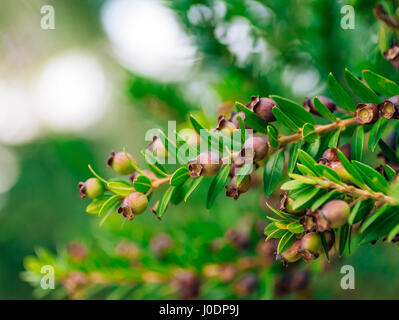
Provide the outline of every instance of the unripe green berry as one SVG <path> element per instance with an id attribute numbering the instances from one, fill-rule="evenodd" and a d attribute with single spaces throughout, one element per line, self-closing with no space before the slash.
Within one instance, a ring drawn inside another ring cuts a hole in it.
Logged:
<path id="1" fill-rule="evenodd" d="M 325 231 L 329 229 L 339 228 L 347 222 L 348 217 L 350 213 L 350 207 L 345 201 L 341 200 L 332 200 L 323 206 L 319 213 L 317 220 L 318 226 L 319 231 Z"/>
<path id="2" fill-rule="evenodd" d="M 299 250 L 298 251 L 303 257 L 306 260 L 312 260 L 317 258 L 322 247 L 322 244 L 320 235 L 316 232 L 312 232 L 304 235 L 301 240 L 301 245 Z"/>
<path id="3" fill-rule="evenodd" d="M 226 196 L 229 197 L 233 197 L 236 201 L 239 197 L 239 195 L 248 191 L 251 185 L 251 177 L 250 175 L 246 175 L 238 186 L 237 186 L 236 182 L 237 180 L 237 176 L 234 176 L 232 180 L 231 179 L 231 184 L 225 187 L 226 189 Z"/>
<path id="4" fill-rule="evenodd" d="M 295 242 L 287 250 L 276 256 L 276 260 L 279 260 L 283 262 L 284 266 L 288 266 L 288 263 L 292 263 L 298 261 L 302 257 L 300 253 L 298 251 L 300 248 L 301 244 L 301 240 L 295 240 Z"/>
<path id="5" fill-rule="evenodd" d="M 200 177 L 198 176 L 210 177 L 215 176 L 219 171 L 222 165 L 222 161 L 219 156 L 219 155 L 213 152 L 203 152 L 194 160 L 190 161 L 189 168 L 190 173 L 192 177 Z"/>
<path id="6" fill-rule="evenodd" d="M 99 179 L 95 178 L 90 178 L 84 182 L 80 182 L 78 185 L 79 189 L 79 195 L 81 198 L 85 198 L 86 196 L 92 199 L 95 199 L 103 195 L 105 191 L 105 189 L 104 185 Z"/>
<path id="7" fill-rule="evenodd" d="M 133 219 L 135 215 L 138 215 L 144 212 L 148 205 L 148 201 L 147 197 L 143 193 L 137 192 L 133 192 L 124 198 L 123 203 L 118 209 L 118 213 L 122 213 L 124 217 L 128 218 L 129 220 Z"/>
<path id="8" fill-rule="evenodd" d="M 116 153 L 112 152 L 110 157 L 107 162 L 108 167 L 111 167 L 117 173 L 121 175 L 127 175 L 132 174 L 135 170 L 131 164 L 130 163 L 124 152 L 120 152 Z M 128 156 L 135 165 L 139 165 L 135 158 L 131 155 L 127 153 Z"/>

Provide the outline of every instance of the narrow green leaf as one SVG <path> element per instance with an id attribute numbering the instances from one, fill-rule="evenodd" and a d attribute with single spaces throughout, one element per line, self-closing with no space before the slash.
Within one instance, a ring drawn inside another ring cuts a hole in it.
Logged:
<path id="1" fill-rule="evenodd" d="M 391 242 L 394 238 L 399 232 L 399 224 L 397 224 L 389 233 L 387 237 L 387 241 L 390 242 Z"/>
<path id="2" fill-rule="evenodd" d="M 389 160 L 394 163 L 399 164 L 399 158 L 395 151 L 389 146 L 381 139 L 380 139 L 378 143 L 380 148 L 384 155 Z"/>
<path id="3" fill-rule="evenodd" d="M 251 163 L 247 163 L 249 164 L 244 164 L 240 169 L 237 175 L 236 181 L 236 185 L 239 186 L 245 177 L 252 172 L 253 168 L 253 164 Z"/>
<path id="4" fill-rule="evenodd" d="M 315 200 L 311 207 L 311 208 L 314 212 L 316 210 L 327 202 L 331 200 L 337 199 L 343 196 L 342 195 L 342 194 L 334 190 L 332 191 L 327 193 Z"/>
<path id="5" fill-rule="evenodd" d="M 348 224 L 351 225 L 355 224 L 361 221 L 370 214 L 374 207 L 374 200 L 370 199 L 365 199 L 363 200 L 359 200 L 351 209 L 351 211 L 348 220 Z"/>
<path id="6" fill-rule="evenodd" d="M 316 166 L 316 161 L 307 153 L 303 150 L 299 150 L 298 155 L 299 161 L 304 165 L 310 170 L 314 173 L 314 175 L 318 176 L 319 173 L 318 172 L 315 166 Z"/>
<path id="7" fill-rule="evenodd" d="M 280 190 L 293 190 L 300 189 L 306 186 L 307 185 L 299 181 L 295 180 L 291 180 L 286 182 L 281 186 Z"/>
<path id="8" fill-rule="evenodd" d="M 210 187 L 208 192 L 206 204 L 207 209 L 211 208 L 217 196 L 223 189 L 226 184 L 227 179 L 229 174 L 230 166 L 231 165 L 225 165 L 218 173 L 213 179 Z"/>
<path id="9" fill-rule="evenodd" d="M 126 196 L 133 192 L 133 188 L 129 183 L 120 181 L 121 182 L 110 182 L 107 184 L 107 188 L 114 193 L 122 196 Z"/>
<path id="10" fill-rule="evenodd" d="M 289 156 L 288 169 L 287 168 L 288 173 L 292 173 L 294 170 L 297 162 L 299 151 L 300 148 L 302 143 L 302 139 L 291 145 L 291 147 L 289 152 Z"/>
<path id="11" fill-rule="evenodd" d="M 394 181 L 394 179 L 396 176 L 397 175 L 395 170 L 391 167 L 388 165 L 384 165 L 384 170 L 389 181 L 392 182 Z"/>
<path id="12" fill-rule="evenodd" d="M 272 232 L 267 236 L 266 241 L 272 238 L 276 238 L 276 239 L 280 238 L 285 235 L 288 231 L 286 230 L 278 229 Z"/>
<path id="13" fill-rule="evenodd" d="M 202 181 L 204 178 L 205 177 L 201 176 L 200 177 L 193 179 L 191 184 L 187 186 L 187 189 L 185 191 L 184 201 L 186 202 L 187 201 L 189 197 L 192 193 Z"/>
<path id="14" fill-rule="evenodd" d="M 351 181 L 358 186 L 362 188 L 366 186 L 362 177 L 359 173 L 358 171 L 346 157 L 342 152 L 341 150 L 337 149 L 337 151 L 338 157 L 343 166 L 346 170 L 351 176 Z"/>
<path id="15" fill-rule="evenodd" d="M 175 171 L 171 178 L 170 183 L 171 186 L 177 186 L 181 185 L 190 177 L 190 173 L 187 167 L 181 167 Z"/>
<path id="16" fill-rule="evenodd" d="M 307 123 L 303 126 L 302 131 L 302 136 L 305 142 L 310 143 L 312 143 L 319 137 L 317 131 L 316 133 L 314 125 L 310 124 L 311 123 Z"/>
<path id="17" fill-rule="evenodd" d="M 267 133 L 269 141 L 270 144 L 272 148 L 277 149 L 279 145 L 278 138 L 278 133 L 277 129 L 273 126 L 272 125 L 268 125 L 267 128 Z"/>
<path id="18" fill-rule="evenodd" d="M 238 111 L 243 111 L 245 114 L 245 120 L 244 120 L 247 125 L 255 130 L 266 134 L 266 130 L 268 123 L 261 118 L 255 113 L 244 105 L 238 102 L 235 103 L 236 107 Z"/>
<path id="19" fill-rule="evenodd" d="M 291 222 L 291 223 L 287 225 L 287 230 L 291 232 L 296 234 L 300 234 L 304 232 L 305 231 L 301 223 L 297 222 Z"/>
<path id="20" fill-rule="evenodd" d="M 272 194 L 278 185 L 284 169 L 285 163 L 285 154 L 283 149 L 281 149 L 272 155 L 265 167 L 264 174 L 264 194 L 268 197 Z"/>
<path id="21" fill-rule="evenodd" d="M 325 236 L 324 232 L 321 232 L 320 234 L 322 245 L 323 250 L 326 257 L 327 261 L 330 261 L 329 256 L 328 250 L 328 246 Z"/>
<path id="22" fill-rule="evenodd" d="M 301 127 L 306 123 L 307 123 L 315 124 L 315 121 L 312 115 L 308 112 L 300 105 L 293 101 L 279 96 L 273 95 L 269 96 L 277 103 L 279 107 L 291 120 L 297 124 L 297 126 Z"/>
<path id="23" fill-rule="evenodd" d="M 144 158 L 151 170 L 152 171 L 156 174 L 162 177 L 167 177 L 168 175 L 164 167 L 158 163 L 158 161 L 151 152 L 150 152 L 146 149 L 144 150 L 141 151 L 141 152 L 144 157 Z"/>
<path id="24" fill-rule="evenodd" d="M 286 231 L 286 232 L 281 238 L 278 245 L 277 252 L 279 254 L 280 254 L 290 248 L 293 243 L 294 243 L 296 238 L 296 234 Z"/>
<path id="25" fill-rule="evenodd" d="M 317 98 L 319 97 L 315 97 L 313 101 L 314 101 L 314 105 L 317 111 L 325 118 L 331 121 L 332 122 L 336 122 L 337 120 L 333 113 Z"/>
<path id="26" fill-rule="evenodd" d="M 265 202 L 267 207 L 274 213 L 279 217 L 282 219 L 287 220 L 295 221 L 299 219 L 295 216 L 282 211 L 277 209 L 272 206 L 267 202 Z"/>
<path id="27" fill-rule="evenodd" d="M 107 212 L 113 206 L 121 199 L 121 196 L 119 195 L 115 195 L 111 197 L 106 201 L 105 201 L 98 214 L 100 216 Z"/>
<path id="28" fill-rule="evenodd" d="M 273 232 L 279 229 L 277 227 L 275 224 L 275 222 L 271 222 L 273 223 L 270 223 L 265 227 L 264 232 L 265 235 L 269 235 Z"/>
<path id="29" fill-rule="evenodd" d="M 326 192 L 327 191 L 316 188 L 313 189 L 313 190 L 301 196 L 296 198 L 293 204 L 293 210 L 302 209 L 309 207 L 312 202 L 318 197 L 319 197 L 326 193 Z"/>
<path id="30" fill-rule="evenodd" d="M 98 214 L 100 211 L 105 202 L 112 196 L 109 195 L 104 195 L 99 198 L 93 200 L 86 208 L 86 212 L 90 214 Z"/>
<path id="31" fill-rule="evenodd" d="M 304 183 L 307 184 L 313 185 L 317 183 L 317 182 L 309 177 L 305 177 L 301 175 L 297 174 L 295 174 L 291 173 L 290 175 L 289 173 L 289 177 L 291 177 L 291 178 Z"/>
<path id="32" fill-rule="evenodd" d="M 338 250 L 339 256 L 343 256 L 342 255 L 345 249 L 346 244 L 347 244 L 349 232 L 349 228 L 348 224 L 346 224 L 339 228 L 339 235 Z"/>
<path id="33" fill-rule="evenodd" d="M 363 126 L 359 126 L 355 131 L 352 138 L 351 149 L 351 159 L 353 160 L 362 161 L 363 155 L 363 151 L 364 145 L 363 147 L 364 139 L 364 128 Z"/>
<path id="34" fill-rule="evenodd" d="M 108 181 L 103 178 L 95 172 L 93 168 L 92 168 L 90 164 L 88 166 L 89 169 L 95 177 L 101 181 L 105 184 L 108 184 Z"/>
<path id="35" fill-rule="evenodd" d="M 375 91 L 383 95 L 384 96 L 390 97 L 392 96 L 399 95 L 399 85 L 393 81 L 388 79 L 369 70 L 364 70 L 362 73 L 364 79 L 371 88 Z"/>
<path id="36" fill-rule="evenodd" d="M 325 165 L 321 164 L 316 164 L 315 166 L 319 173 L 319 176 L 324 177 L 331 181 L 336 183 L 341 184 L 341 180 L 339 176 L 334 170 L 330 168 Z"/>
<path id="37" fill-rule="evenodd" d="M 328 88 L 333 98 L 338 105 L 349 112 L 354 113 L 356 110 L 356 105 L 352 98 L 349 95 L 342 87 L 335 78 L 333 74 L 331 72 L 328 77 Z"/>
<path id="38" fill-rule="evenodd" d="M 345 77 L 347 82 L 349 86 L 356 95 L 367 103 L 371 103 L 378 104 L 382 101 L 381 100 L 372 89 L 371 89 L 360 80 L 347 69 L 345 69 Z"/>
<path id="39" fill-rule="evenodd" d="M 369 150 L 373 153 L 382 136 L 388 124 L 388 119 L 381 117 L 380 117 L 375 124 L 374 123 L 370 132 L 368 143 Z"/>
<path id="40" fill-rule="evenodd" d="M 358 171 L 362 172 L 364 179 L 369 187 L 373 190 L 377 192 L 382 192 L 386 194 L 390 193 L 389 192 L 389 185 L 387 181 L 381 174 L 371 167 L 363 163 L 356 161 L 352 161 L 353 165 L 358 169 Z"/>
<path id="41" fill-rule="evenodd" d="M 294 132 L 296 132 L 301 128 L 295 122 L 291 120 L 289 116 L 288 116 L 282 111 L 277 107 L 273 107 L 272 111 L 277 121 L 286 127 Z"/>
<path id="42" fill-rule="evenodd" d="M 172 196 L 173 192 L 176 187 L 172 186 L 170 186 L 165 192 L 162 196 L 159 201 L 157 212 L 157 216 L 158 218 L 162 218 L 165 213 Z"/>
<path id="43" fill-rule="evenodd" d="M 336 149 L 338 146 L 341 133 L 342 129 L 342 127 L 339 128 L 339 129 L 335 131 L 333 135 L 331 137 L 328 143 L 328 147 L 334 149 Z"/>

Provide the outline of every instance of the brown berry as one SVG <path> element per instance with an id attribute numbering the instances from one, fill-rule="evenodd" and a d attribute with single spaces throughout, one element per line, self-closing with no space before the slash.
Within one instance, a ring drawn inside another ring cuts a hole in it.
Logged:
<path id="1" fill-rule="evenodd" d="M 376 122 L 378 120 L 379 116 L 379 111 L 377 107 L 374 104 L 370 103 L 361 103 L 357 105 L 357 106 L 355 115 L 357 123 L 362 124 L 372 124 Z"/>
<path id="2" fill-rule="evenodd" d="M 189 168 L 190 173 L 192 177 L 200 177 L 198 176 L 210 177 L 215 176 L 219 171 L 222 165 L 222 161 L 219 156 L 219 155 L 213 152 L 203 152 L 194 160 L 190 161 Z"/>
<path id="3" fill-rule="evenodd" d="M 315 108 L 314 101 L 313 99 L 306 99 L 304 103 L 303 102 L 303 106 L 307 111 L 312 113 L 316 115 L 317 116 L 321 117 L 321 115 L 317 109 Z M 318 96 L 317 98 L 319 99 L 321 103 L 325 105 L 331 112 L 335 111 L 336 105 L 334 101 L 327 97 L 323 96 Z"/>
<path id="4" fill-rule="evenodd" d="M 318 227 L 319 231 L 325 231 L 329 229 L 339 228 L 347 222 L 348 217 L 350 213 L 350 207 L 345 201 L 341 200 L 333 200 L 325 204 L 319 212 L 317 219 Z"/>

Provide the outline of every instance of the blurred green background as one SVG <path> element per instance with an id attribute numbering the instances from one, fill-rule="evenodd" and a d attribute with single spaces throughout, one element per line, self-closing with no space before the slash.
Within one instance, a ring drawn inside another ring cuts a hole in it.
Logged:
<path id="1" fill-rule="evenodd" d="M 379 23 L 371 13 L 376 1 L 296 0 L 257 1 L 253 0 L 164 1 L 156 0 L 2 0 L 0 4 L 0 299 L 32 299 L 32 288 L 21 280 L 20 273 L 23 269 L 23 258 L 39 246 L 55 249 L 71 240 L 98 241 L 103 231 L 98 226 L 98 219 L 84 213 L 85 203 L 77 197 L 77 183 L 89 177 L 88 162 L 107 177 L 105 162 L 110 150 L 120 150 L 124 145 L 133 154 L 137 154 L 148 143 L 144 139 L 146 130 L 157 127 L 165 128 L 168 120 L 177 120 L 183 126 L 188 113 L 204 113 L 214 124 L 217 106 L 224 101 L 247 101 L 251 95 L 279 94 L 300 101 L 309 96 L 326 93 L 326 77 L 331 71 L 341 80 L 345 66 L 358 75 L 366 67 L 394 80 L 399 80 L 397 73 L 378 51 L 377 42 Z M 327 273 L 316 274 L 311 280 L 312 298 L 336 299 L 377 298 L 395 298 L 399 288 L 399 257 L 395 248 L 388 244 L 360 247 L 351 257 L 340 261 Z M 141 225 L 152 226 L 154 233 L 190 219 L 188 214 L 226 226 L 233 224 L 243 210 L 264 218 L 257 201 L 219 205 L 212 216 L 206 212 L 201 192 L 197 192 L 189 204 L 171 209 L 162 224 L 149 215 L 126 226 L 132 232 Z M 340 287 L 340 268 L 345 264 L 354 265 L 356 272 L 356 290 L 343 291 Z M 345 30 L 340 27 L 341 7 L 348 4 L 355 7 L 355 30 Z M 48 4 L 55 9 L 55 30 L 43 30 L 41 9 Z"/>

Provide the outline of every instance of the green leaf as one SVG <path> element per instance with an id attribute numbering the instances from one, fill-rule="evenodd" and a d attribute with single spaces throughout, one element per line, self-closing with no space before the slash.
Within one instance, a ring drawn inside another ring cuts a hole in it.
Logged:
<path id="1" fill-rule="evenodd" d="M 327 261 L 330 261 L 329 256 L 328 250 L 328 246 L 325 236 L 324 232 L 320 232 L 320 234 L 322 245 L 323 250 L 326 257 Z"/>
<path id="2" fill-rule="evenodd" d="M 342 129 L 342 127 L 338 127 L 340 128 L 333 133 L 328 143 L 328 147 L 334 149 L 336 149 L 338 146 L 341 133 Z"/>
<path id="3" fill-rule="evenodd" d="M 291 232 L 296 234 L 300 234 L 304 232 L 305 231 L 301 223 L 297 222 L 291 222 L 291 223 L 287 225 L 287 230 Z"/>
<path id="4" fill-rule="evenodd" d="M 122 196 L 126 196 L 133 192 L 133 187 L 127 182 L 117 181 L 119 182 L 110 182 L 107 184 L 107 188 L 114 193 Z"/>
<path id="5" fill-rule="evenodd" d="M 207 209 L 211 208 L 217 196 L 223 189 L 226 184 L 227 179 L 229 174 L 230 166 L 231 165 L 225 165 L 218 173 L 213 179 L 210 187 L 208 192 L 206 205 Z"/>
<path id="6" fill-rule="evenodd" d="M 327 193 L 315 200 L 311 207 L 311 208 L 314 212 L 316 210 L 327 202 L 331 200 L 337 199 L 342 197 L 342 194 L 341 194 L 337 191 L 334 190 Z"/>
<path id="7" fill-rule="evenodd" d="M 297 162 L 299 151 L 302 143 L 302 139 L 291 145 L 291 147 L 289 152 L 289 156 L 288 169 L 287 168 L 288 173 L 292 173 L 294 170 Z"/>
<path id="8" fill-rule="evenodd" d="M 361 229 L 361 233 L 362 232 L 359 244 L 364 244 L 376 240 L 390 232 L 394 227 L 395 229 L 399 222 L 398 207 L 396 206 L 383 206 L 373 214 L 370 218 L 366 220 Z"/>
<path id="9" fill-rule="evenodd" d="M 384 24 L 381 24 L 379 31 L 378 40 L 378 47 L 380 51 L 382 54 L 388 50 L 392 42 L 392 36 L 394 33 L 394 31 L 389 27 Z"/>
<path id="10" fill-rule="evenodd" d="M 331 72 L 328 77 L 328 88 L 333 98 L 338 105 L 343 108 L 349 112 L 354 113 L 356 110 L 356 105 L 352 98 L 349 95 L 342 87 L 335 78 L 333 74 Z"/>
<path id="11" fill-rule="evenodd" d="M 208 147 L 212 147 L 219 151 L 219 152 L 223 152 L 224 145 L 229 145 L 227 144 L 231 142 L 231 137 L 226 137 L 224 134 L 212 132 L 203 127 L 191 114 L 189 118 L 194 129 L 201 138 L 203 141 L 207 141 L 208 145 Z"/>
<path id="12" fill-rule="evenodd" d="M 375 91 L 383 95 L 384 96 L 390 97 L 392 96 L 399 95 L 399 85 L 393 81 L 390 80 L 369 70 L 364 70 L 362 73 L 364 79 L 371 88 Z"/>
<path id="13" fill-rule="evenodd" d="M 384 165 L 384 170 L 387 176 L 389 181 L 392 182 L 394 181 L 394 179 L 396 176 L 397 175 L 395 170 L 393 168 L 388 165 Z"/>
<path id="14" fill-rule="evenodd" d="M 98 214 L 100 211 L 105 202 L 112 196 L 108 195 L 104 195 L 99 198 L 95 199 L 87 206 L 86 211 L 87 213 L 92 214 Z"/>
<path id="15" fill-rule="evenodd" d="M 285 163 L 285 154 L 283 149 L 281 149 L 272 155 L 269 160 L 265 167 L 264 174 L 264 194 L 268 197 L 272 194 L 278 185 L 284 169 Z"/>
<path id="16" fill-rule="evenodd" d="M 119 195 L 113 195 L 115 196 L 111 196 L 108 200 L 105 201 L 98 214 L 100 216 L 107 212 L 113 206 L 121 199 L 121 196 Z"/>
<path id="17" fill-rule="evenodd" d="M 202 176 L 199 177 L 192 180 L 191 184 L 187 185 L 187 190 L 186 187 L 184 191 L 185 193 L 184 199 L 185 203 L 187 201 L 189 197 L 192 193 L 202 181 L 205 178 Z"/>
<path id="18" fill-rule="evenodd" d="M 399 233 L 399 224 L 397 224 L 389 233 L 387 237 L 387 241 L 390 242 L 392 241 L 395 236 Z"/>
<path id="19" fill-rule="evenodd" d="M 318 176 L 318 171 L 316 167 L 316 162 L 309 154 L 302 150 L 299 150 L 298 157 L 301 163 L 305 166 L 310 170 L 312 171 L 314 175 Z"/>
<path id="20" fill-rule="evenodd" d="M 149 178 L 145 175 L 140 174 L 140 175 L 137 176 L 133 183 L 133 186 L 136 191 L 143 193 L 147 193 L 151 188 L 152 184 L 150 178 Z"/>
<path id="21" fill-rule="evenodd" d="M 305 142 L 309 143 L 313 143 L 319 136 L 315 129 L 314 125 L 310 124 L 311 123 L 307 123 L 303 126 L 302 131 L 302 136 Z"/>
<path id="22" fill-rule="evenodd" d="M 131 158 L 128 154 L 125 147 L 123 147 L 123 151 L 125 155 L 125 156 L 128 161 L 130 165 L 130 166 L 134 168 L 134 171 L 136 171 L 142 174 L 142 172 L 140 168 L 133 162 Z"/>
<path id="23" fill-rule="evenodd" d="M 295 216 L 282 211 L 277 209 L 272 206 L 267 202 L 265 202 L 267 207 L 274 213 L 279 217 L 282 219 L 287 220 L 295 221 L 299 219 Z"/>
<path id="24" fill-rule="evenodd" d="M 95 177 L 101 181 L 105 184 L 108 184 L 108 181 L 103 178 L 95 172 L 93 168 L 92 168 L 90 164 L 88 166 L 89 169 Z"/>
<path id="25" fill-rule="evenodd" d="M 315 121 L 312 115 L 308 112 L 300 105 L 293 101 L 279 96 L 273 95 L 269 96 L 277 103 L 279 107 L 293 122 L 297 124 L 297 126 L 301 127 L 306 123 L 315 124 Z"/>
<path id="26" fill-rule="evenodd" d="M 347 244 L 349 232 L 349 228 L 348 224 L 346 224 L 339 228 L 339 235 L 338 250 L 339 256 L 343 256 L 342 255 L 345 249 L 346 244 Z"/>
<path id="27" fill-rule="evenodd" d="M 368 215 L 374 207 L 374 200 L 370 199 L 365 199 L 363 200 L 359 200 L 351 209 L 351 211 L 348 220 L 348 224 L 351 225 L 355 224 L 361 221 L 366 217 L 368 216 Z"/>
<path id="28" fill-rule="evenodd" d="M 301 176 L 303 175 L 295 174 L 291 173 L 290 175 L 289 173 L 289 177 L 291 177 L 291 178 L 304 183 L 307 184 L 313 185 L 317 183 L 317 182 L 309 177 Z"/>
<path id="29" fill-rule="evenodd" d="M 372 89 L 371 89 L 360 80 L 347 69 L 345 69 L 345 77 L 347 82 L 349 86 L 356 95 L 364 101 L 364 102 L 369 103 L 380 104 L 381 100 Z"/>
<path id="30" fill-rule="evenodd" d="M 281 186 L 280 190 L 293 190 L 300 189 L 306 186 L 307 185 L 299 181 L 295 180 L 291 180 L 286 182 Z"/>
<path id="31" fill-rule="evenodd" d="M 254 112 L 248 108 L 244 105 L 238 102 L 235 103 L 237 111 L 243 111 L 245 114 L 245 123 L 250 127 L 259 132 L 267 134 L 266 130 L 268 123 L 261 118 Z"/>
<path id="32" fill-rule="evenodd" d="M 363 126 L 359 126 L 355 131 L 352 138 L 351 149 L 351 159 L 353 160 L 362 161 L 363 155 L 364 132 L 364 128 Z"/>
<path id="33" fill-rule="evenodd" d="M 377 122 L 373 124 L 370 134 L 368 142 L 368 146 L 370 151 L 373 153 L 382 136 L 388 124 L 388 119 L 381 117 L 377 120 Z"/>
<path id="34" fill-rule="evenodd" d="M 294 243 L 296 238 L 296 234 L 286 231 L 284 235 L 281 238 L 278 245 L 277 252 L 279 254 L 280 254 L 290 248 L 293 243 Z"/>
<path id="35" fill-rule="evenodd" d="M 341 180 L 339 176 L 334 170 L 330 168 L 325 165 L 321 164 L 316 164 L 315 166 L 319 173 L 319 176 L 324 177 L 331 181 L 336 183 L 341 184 Z"/>
<path id="36" fill-rule="evenodd" d="M 158 218 L 162 218 L 167 208 L 170 201 L 175 188 L 177 188 L 173 186 L 170 186 L 165 192 L 160 199 L 159 202 L 157 210 L 157 216 Z"/>
<path id="37" fill-rule="evenodd" d="M 190 172 L 187 167 L 181 167 L 175 171 L 171 178 L 170 183 L 171 186 L 178 186 L 184 184 L 186 180 L 190 177 Z"/>
<path id="38" fill-rule="evenodd" d="M 385 178 L 378 172 L 376 170 L 369 166 L 363 163 L 356 161 L 352 161 L 353 165 L 362 173 L 367 184 L 371 189 L 377 192 L 382 192 L 386 194 L 390 193 L 389 192 L 389 185 Z"/>
<path id="39" fill-rule="evenodd" d="M 309 207 L 312 202 L 318 197 L 322 196 L 322 195 L 327 191 L 316 188 L 314 188 L 314 189 L 296 198 L 293 204 L 293 210 L 302 209 Z"/>
<path id="40" fill-rule="evenodd" d="M 285 235 L 288 231 L 287 230 L 277 229 L 276 230 L 271 232 L 267 237 L 266 240 L 268 240 L 272 238 L 280 238 Z"/>
<path id="41" fill-rule="evenodd" d="M 399 164 L 399 158 L 394 150 L 389 146 L 381 139 L 380 139 L 378 143 L 381 150 L 386 158 L 392 162 L 395 163 Z"/>
<path id="42" fill-rule="evenodd" d="M 314 105 L 317 111 L 325 118 L 331 121 L 332 122 L 336 122 L 337 120 L 333 113 L 317 98 L 319 97 L 315 97 L 313 101 L 314 101 Z"/>
<path id="43" fill-rule="evenodd" d="M 277 121 L 286 127 L 294 132 L 297 132 L 300 128 L 295 122 L 291 120 L 289 116 L 287 115 L 277 107 L 273 107 L 272 111 Z"/>
<path id="44" fill-rule="evenodd" d="M 270 144 L 272 148 L 277 149 L 279 145 L 278 138 L 278 133 L 277 129 L 273 126 L 272 125 L 268 125 L 267 128 L 267 133 L 269 141 Z"/>
<path id="45" fill-rule="evenodd" d="M 275 222 L 271 222 L 273 223 L 270 223 L 265 227 L 264 232 L 265 235 L 269 235 L 273 232 L 277 230 L 279 230 L 275 224 Z"/>
<path id="46" fill-rule="evenodd" d="M 346 157 L 342 152 L 341 150 L 337 149 L 337 154 L 339 159 L 343 166 L 346 170 L 351 176 L 351 181 L 358 186 L 362 188 L 366 186 L 362 177 L 359 173 L 358 171 Z"/>
<path id="47" fill-rule="evenodd" d="M 145 149 L 146 150 L 142 150 L 141 152 L 144 157 L 144 158 L 151 170 L 153 172 L 158 175 L 162 177 L 168 177 L 168 175 L 166 172 L 165 168 L 163 167 L 149 150 Z"/>

